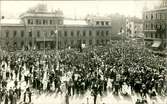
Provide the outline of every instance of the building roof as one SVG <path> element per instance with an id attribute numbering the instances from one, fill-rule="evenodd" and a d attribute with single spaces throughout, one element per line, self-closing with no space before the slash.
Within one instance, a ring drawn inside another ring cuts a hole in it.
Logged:
<path id="1" fill-rule="evenodd" d="M 145 10 L 145 12 L 149 12 L 158 11 L 166 11 L 167 9 L 167 7 L 163 7 L 165 8 L 156 8 L 149 10 Z"/>
<path id="2" fill-rule="evenodd" d="M 1 19 L 0 24 L 3 25 L 14 26 L 12 25 L 17 26 L 23 26 L 23 25 L 20 19 Z"/>
<path id="3" fill-rule="evenodd" d="M 99 16 L 89 15 L 85 18 L 88 19 L 98 20 L 107 21 L 111 21 L 111 17 L 107 16 Z"/>
<path id="4" fill-rule="evenodd" d="M 24 13 L 20 15 L 21 19 L 23 17 L 63 17 L 63 14 L 61 13 L 47 12 L 35 12 L 33 13 Z"/>
<path id="5" fill-rule="evenodd" d="M 68 19 L 64 19 L 64 25 L 65 25 L 69 26 L 68 25 L 72 26 L 70 25 L 75 26 L 85 26 L 89 24 L 84 20 L 78 20 Z"/>

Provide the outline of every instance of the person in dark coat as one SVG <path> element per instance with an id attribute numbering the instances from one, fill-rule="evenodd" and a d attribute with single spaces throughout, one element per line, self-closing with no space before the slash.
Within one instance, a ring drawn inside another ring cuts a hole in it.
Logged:
<path id="1" fill-rule="evenodd" d="M 20 100 L 21 96 L 21 87 L 19 87 L 18 92 L 18 97 Z"/>
<path id="2" fill-rule="evenodd" d="M 4 104 L 8 104 L 9 102 L 8 98 L 9 98 L 8 94 L 8 90 L 5 95 L 5 99 Z"/>

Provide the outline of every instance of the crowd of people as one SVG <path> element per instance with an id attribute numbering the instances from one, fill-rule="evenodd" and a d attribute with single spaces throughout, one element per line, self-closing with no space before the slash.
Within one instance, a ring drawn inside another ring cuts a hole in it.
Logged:
<path id="1" fill-rule="evenodd" d="M 58 51 L 58 55 L 55 51 L 33 51 L 6 53 L 1 55 L 0 62 L 0 102 L 4 102 L 4 104 L 15 104 L 19 101 L 22 101 L 26 103 L 31 103 L 32 91 L 38 92 L 38 94 L 45 93 L 66 93 L 67 98 L 74 95 L 78 95 L 80 96 L 84 95 L 87 91 L 91 91 L 91 94 L 94 98 L 94 104 L 96 104 L 97 95 L 105 96 L 109 93 L 116 95 L 122 94 L 123 96 L 127 96 L 132 94 L 136 94 L 145 98 L 148 96 L 153 99 L 158 95 L 162 96 L 166 96 L 167 92 L 167 77 L 166 58 L 152 54 L 149 50 L 145 49 L 144 47 L 134 43 L 128 42 L 116 41 L 109 45 L 105 46 L 88 47 L 80 51 L 73 49 L 67 49 Z M 12 87 L 8 88 L 8 85 L 12 80 L 14 84 Z M 26 86 L 23 90 L 22 86 L 21 86 L 24 81 Z"/>

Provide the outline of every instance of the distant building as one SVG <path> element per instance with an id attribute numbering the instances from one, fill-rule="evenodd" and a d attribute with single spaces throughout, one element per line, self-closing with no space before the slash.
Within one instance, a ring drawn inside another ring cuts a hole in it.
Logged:
<path id="1" fill-rule="evenodd" d="M 117 13 L 115 14 L 111 14 L 110 16 L 112 19 L 111 26 L 112 24 L 112 34 L 114 35 L 118 35 L 119 32 L 120 34 L 121 28 L 124 32 L 126 29 L 126 17 L 123 15 L 121 15 Z"/>
<path id="2" fill-rule="evenodd" d="M 91 17 L 87 17 L 85 20 L 81 20 L 67 19 L 63 17 L 63 12 L 59 10 L 58 10 L 54 12 L 29 11 L 31 12 L 29 12 L 23 13 L 20 17 L 20 19 L 2 19 L 1 22 L 1 30 L 0 41 L 3 49 L 9 50 L 28 49 L 55 49 L 56 47 L 60 49 L 70 47 L 76 47 L 81 44 L 88 45 L 106 45 L 110 40 L 112 26 L 111 28 L 111 18 L 107 17 L 99 17 L 95 16 Z"/>
<path id="3" fill-rule="evenodd" d="M 128 37 L 143 37 L 143 20 L 136 17 L 127 17 L 126 24 L 126 33 Z"/>
<path id="4" fill-rule="evenodd" d="M 167 19 L 167 0 L 161 0 L 160 6 L 157 8 L 156 6 L 156 9 L 148 10 L 144 11 L 143 16 L 144 21 L 143 26 L 145 38 L 145 46 L 152 49 L 157 50 L 163 50 L 167 48 Z"/>

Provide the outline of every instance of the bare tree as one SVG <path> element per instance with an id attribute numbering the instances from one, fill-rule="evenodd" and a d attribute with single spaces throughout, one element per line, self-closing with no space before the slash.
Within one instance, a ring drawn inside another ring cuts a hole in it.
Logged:
<path id="1" fill-rule="evenodd" d="M 27 12 L 28 13 L 41 12 L 47 12 L 47 5 L 43 4 L 39 4 L 36 6 L 28 9 Z"/>

